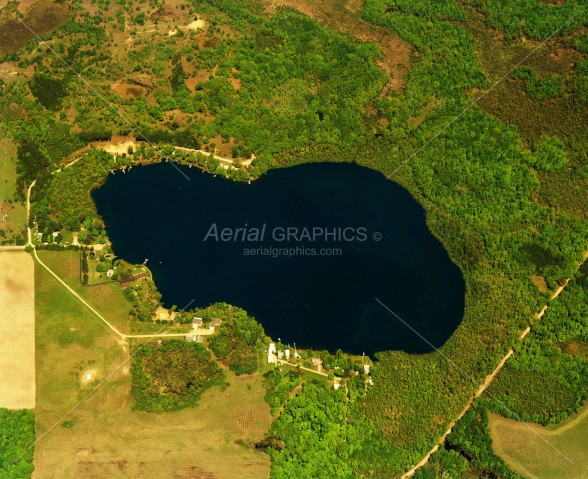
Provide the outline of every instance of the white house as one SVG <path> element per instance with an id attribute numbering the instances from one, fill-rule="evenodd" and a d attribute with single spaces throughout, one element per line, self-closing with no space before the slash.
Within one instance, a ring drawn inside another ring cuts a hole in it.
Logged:
<path id="1" fill-rule="evenodd" d="M 276 344 L 272 342 L 272 343 L 269 344 L 268 351 L 268 364 L 276 364 L 277 362 L 276 349 Z"/>
<path id="2" fill-rule="evenodd" d="M 203 324 L 203 319 L 199 317 L 194 317 L 192 323 L 193 328 L 196 329 L 201 328 Z"/>
<path id="3" fill-rule="evenodd" d="M 285 356 L 285 360 L 286 358 L 287 362 L 290 358 L 290 349 L 286 349 L 284 352 Z"/>

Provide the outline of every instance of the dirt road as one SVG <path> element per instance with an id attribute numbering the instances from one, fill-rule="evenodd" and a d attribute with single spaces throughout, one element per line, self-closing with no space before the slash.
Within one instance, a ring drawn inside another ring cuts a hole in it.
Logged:
<path id="1" fill-rule="evenodd" d="M 468 402 L 457 417 L 449 425 L 447 429 L 432 449 L 424 455 L 422 459 L 411 469 L 401 476 L 401 479 L 408 479 L 414 475 L 418 469 L 425 465 L 429 460 L 432 454 L 438 450 L 441 445 L 443 445 L 447 437 L 451 432 L 456 423 L 463 417 L 473 404 L 475 399 L 479 397 L 485 392 L 507 361 L 514 353 L 513 349 L 510 349 L 501 360 L 493 372 L 486 377 L 484 381 L 475 394 Z M 552 295 L 547 303 L 543 307 L 534 317 L 535 322 L 540 319 L 548 308 L 548 303 L 557 298 L 563 291 L 568 284 L 571 278 L 568 278 Z M 530 325 L 518 336 L 522 340 L 532 330 Z M 588 258 L 588 250 L 584 255 L 584 261 L 577 267 L 580 267 Z"/>

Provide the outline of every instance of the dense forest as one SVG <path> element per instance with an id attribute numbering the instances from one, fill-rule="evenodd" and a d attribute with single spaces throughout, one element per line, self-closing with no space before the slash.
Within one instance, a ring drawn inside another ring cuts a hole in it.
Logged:
<path id="1" fill-rule="evenodd" d="M 268 451 L 272 458 L 272 477 L 283 479 L 295 477 L 328 479 L 358 477 L 357 471 L 370 471 L 369 477 L 389 477 L 386 471 L 393 469 L 400 459 L 398 455 L 380 435 L 369 422 L 350 419 L 359 416 L 357 412 L 360 408 L 365 388 L 364 382 L 359 378 L 349 381 L 347 390 L 330 388 L 321 383 L 310 381 L 305 381 L 300 392 L 288 400 L 282 412 L 273 423 L 268 436 L 282 440 L 285 446 L 280 449 L 270 447 Z M 288 374 L 284 379 L 272 378 L 272 382 L 277 385 L 284 380 L 289 381 L 294 378 Z"/>
<path id="2" fill-rule="evenodd" d="M 406 470 L 427 452 L 507 350 L 516 344 L 516 353 L 490 391 L 520 417 L 543 422 L 556 421 L 575 410 L 586 397 L 586 358 L 573 353 L 586 345 L 585 275 L 577 275 L 521 345 L 518 336 L 556 288 L 575 273 L 587 247 L 588 228 L 586 107 L 588 70 L 586 66 L 588 13 L 585 2 L 578 0 L 552 5 L 536 0 L 507 2 L 491 0 L 366 0 L 356 19 L 387 31 L 414 50 L 406 80 L 398 91 L 388 91 L 381 50 L 376 44 L 359 42 L 287 7 L 269 15 L 258 1 L 201 0 L 190 3 L 185 12 L 204 16 L 209 24 L 205 32 L 141 40 L 140 29 L 154 18 L 139 10 L 129 21 L 134 40 L 123 55 L 114 45 L 126 27 L 120 16 L 122 6 L 100 2 L 95 13 L 79 11 L 51 35 L 52 48 L 92 81 L 92 90 L 51 55 L 37 53 L 35 40 L 4 59 L 24 69 L 34 64 L 35 74 L 1 84 L 2 131 L 19 143 L 19 178 L 23 188 L 35 179 L 33 212 L 41 231 L 84 228 L 84 242 L 103 241 L 105 232 L 88 194 L 112 168 L 177 157 L 170 144 L 220 153 L 236 162 L 239 180 L 262 175 L 269 169 L 316 161 L 351 161 L 379 171 L 408 189 L 426 210 L 428 226 L 463 272 L 467 287 L 465 316 L 461 325 L 439 354 L 412 356 L 399 351 L 380 352 L 372 370 L 373 388 L 350 380 L 348 390 L 335 391 L 309 381 L 286 404 L 269 433 L 284 442 L 284 449 L 267 448 L 272 458 L 272 477 L 306 477 L 309 463 L 315 468 L 313 477 L 392 477 Z M 489 450 L 485 411 L 475 407 L 462 421 L 430 464 L 440 470 L 489 472 L 497 477 L 512 477 Z M 225 323 L 211 349 L 236 372 L 252 372 L 257 341 L 263 332 L 241 312 L 238 321 Z M 114 135 L 130 134 L 153 144 L 117 159 L 97 149 L 85 150 L 73 166 L 53 174 L 91 141 L 108 139 Z M 149 389 L 146 377 L 137 373 L 135 389 L 145 408 L 171 409 L 192 402 L 195 394 L 161 399 Z M 276 413 L 297 377 L 267 377 L 268 400 Z M 222 167 L 217 160 L 183 154 L 181 160 L 218 174 Z M 478 100 L 500 79 L 499 96 L 491 101 Z M 122 95 L 113 90 L 112 79 L 129 85 Z M 509 63 L 495 68 L 489 58 L 509 58 Z M 250 167 L 239 168 L 240 161 L 256 155 Z M 201 386 L 206 378 L 178 378 Z M 538 49 L 521 64 L 529 52 L 525 45 Z M 199 351 L 212 377 L 216 373 Z M 508 413 L 490 401 L 486 407 Z M 543 281 L 539 289 L 532 277 Z"/>
<path id="3" fill-rule="evenodd" d="M 258 368 L 258 353 L 263 350 L 263 341 L 265 337 L 263 327 L 247 314 L 244 310 L 225 304 L 215 304 L 206 309 L 208 314 L 222 318 L 222 325 L 218 331 L 211 340 L 209 345 L 215 356 L 225 364 L 237 375 L 254 373 Z"/>
<path id="4" fill-rule="evenodd" d="M 207 349 L 201 343 L 189 343 L 183 340 L 169 340 L 156 345 L 137 346 L 133 354 L 132 372 L 132 385 L 133 409 L 155 412 L 172 411 L 195 405 L 202 392 L 209 386 L 220 373 L 220 369 Z"/>
<path id="5" fill-rule="evenodd" d="M 34 412 L 30 410 L 24 410 L 14 411 L 3 408 L 0 408 L 0 478 L 5 479 L 21 479 L 30 477 L 33 471 L 33 466 L 32 462 L 33 458 L 35 435 L 35 425 Z"/>

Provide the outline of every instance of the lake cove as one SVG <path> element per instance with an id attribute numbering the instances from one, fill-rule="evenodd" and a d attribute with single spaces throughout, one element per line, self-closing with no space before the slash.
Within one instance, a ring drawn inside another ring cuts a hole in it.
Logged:
<path id="1" fill-rule="evenodd" d="M 125 174 L 119 172 L 110 176 L 102 187 L 92 193 L 117 255 L 132 263 L 141 263 L 147 258 L 166 307 L 175 304 L 182 308 L 193 299 L 192 307 L 225 302 L 244 308 L 261 323 L 272 338 L 302 348 L 338 350 L 360 354 L 395 349 L 413 353 L 429 352 L 433 348 L 377 302 L 376 297 L 436 347 L 442 346 L 463 318 L 465 287 L 463 277 L 440 243 L 427 228 L 423 209 L 406 190 L 374 171 L 352 164 L 313 164 L 272 171 L 251 184 L 230 181 L 181 166 L 189 181 L 167 163 L 134 168 Z"/>

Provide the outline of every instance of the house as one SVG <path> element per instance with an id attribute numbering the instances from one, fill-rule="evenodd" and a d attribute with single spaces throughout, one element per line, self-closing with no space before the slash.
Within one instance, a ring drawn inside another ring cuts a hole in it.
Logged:
<path id="1" fill-rule="evenodd" d="M 209 324 L 209 329 L 213 331 L 214 331 L 216 327 L 218 327 L 222 324 L 222 320 L 217 318 L 215 319 L 213 319 Z"/>
<path id="2" fill-rule="evenodd" d="M 268 351 L 268 364 L 275 364 L 277 363 L 276 350 L 276 346 L 273 342 L 269 344 Z"/>
<path id="3" fill-rule="evenodd" d="M 290 358 L 290 349 L 287 349 L 284 351 L 285 355 L 285 359 L 288 361 Z"/>
<path id="4" fill-rule="evenodd" d="M 189 335 L 186 336 L 186 341 L 191 342 L 195 342 L 202 343 L 203 341 L 203 340 L 202 336 L 189 334 Z"/>
<path id="5" fill-rule="evenodd" d="M 203 319 L 198 317 L 194 317 L 192 323 L 193 328 L 196 329 L 201 328 L 203 325 Z"/>
<path id="6" fill-rule="evenodd" d="M 3 222 L 7 222 L 7 215 L 1 215 L 0 218 L 1 221 Z"/>
<path id="7" fill-rule="evenodd" d="M 282 350 L 278 350 L 277 355 L 277 356 L 279 360 L 283 359 L 284 355 L 284 352 Z"/>
<path id="8" fill-rule="evenodd" d="M 368 364 L 364 364 L 363 367 L 364 373 L 365 375 L 369 375 L 370 371 L 370 365 Z"/>
<path id="9" fill-rule="evenodd" d="M 312 358 L 312 365 L 316 367 L 318 372 L 322 372 L 322 359 L 318 358 Z"/>
<path id="10" fill-rule="evenodd" d="M 113 277 L 114 273 L 114 269 L 109 269 L 106 274 L 106 276 L 110 278 Z"/>

